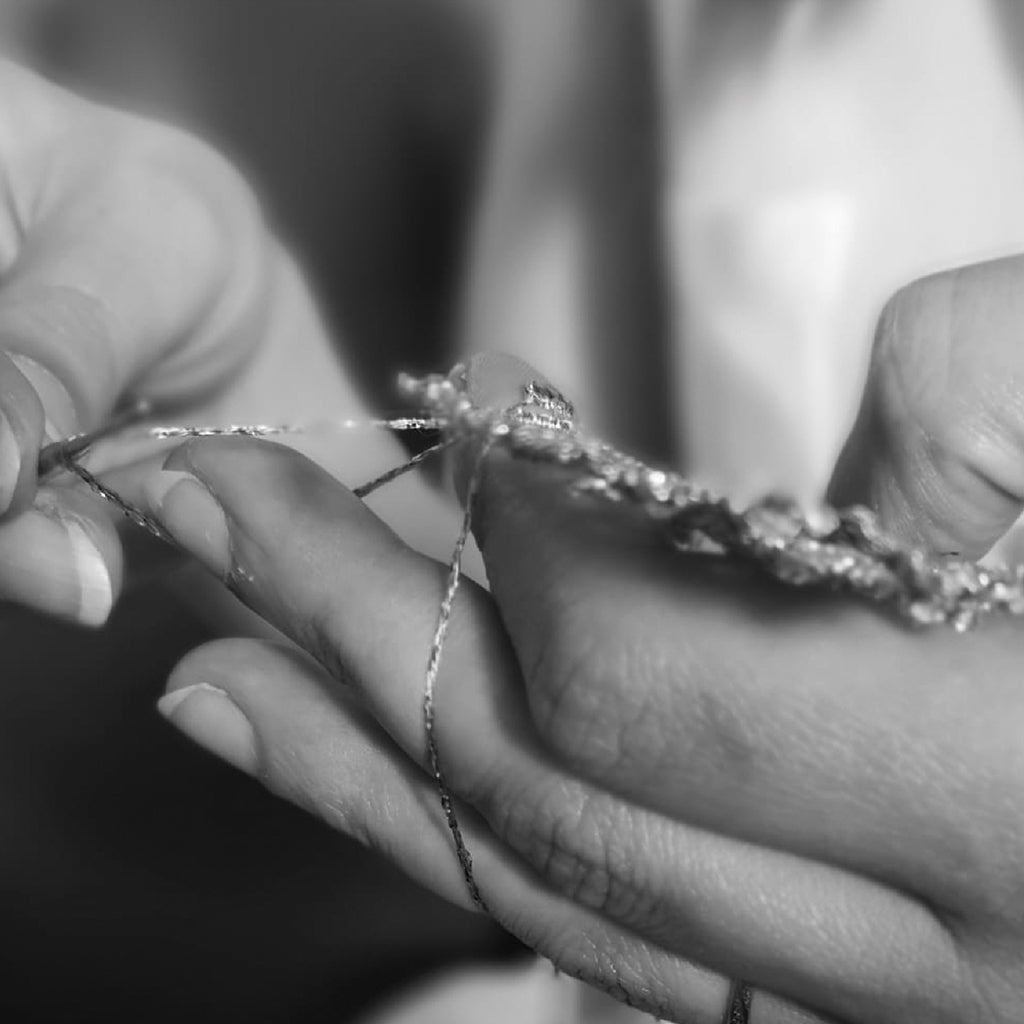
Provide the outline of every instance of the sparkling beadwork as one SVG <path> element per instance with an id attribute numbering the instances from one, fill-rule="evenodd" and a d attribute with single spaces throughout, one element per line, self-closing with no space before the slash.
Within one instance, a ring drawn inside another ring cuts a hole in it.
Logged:
<path id="1" fill-rule="evenodd" d="M 401 378 L 402 391 L 419 402 L 447 437 L 487 436 L 517 456 L 574 467 L 573 493 L 603 500 L 631 501 L 664 526 L 667 542 L 681 550 L 711 552 L 753 563 L 778 580 L 793 586 L 816 586 L 841 590 L 887 605 L 911 623 L 924 626 L 946 624 L 963 631 L 992 610 L 1024 615 L 1024 569 L 988 569 L 954 556 L 937 556 L 903 544 L 886 533 L 871 510 L 857 506 L 841 510 L 822 507 L 807 509 L 774 494 L 740 511 L 725 499 L 673 472 L 648 466 L 606 444 L 578 433 L 571 403 L 548 385 L 529 384 L 521 390 L 519 403 L 505 408 L 479 408 L 469 400 L 466 369 L 458 367 L 445 377 Z"/>

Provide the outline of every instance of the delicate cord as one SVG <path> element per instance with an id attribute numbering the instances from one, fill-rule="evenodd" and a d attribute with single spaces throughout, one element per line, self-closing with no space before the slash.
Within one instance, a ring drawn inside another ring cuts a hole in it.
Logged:
<path id="1" fill-rule="evenodd" d="M 435 687 L 439 672 L 444 642 L 450 620 L 453 603 L 459 586 L 462 556 L 471 530 L 473 502 L 481 479 L 483 461 L 493 442 L 487 440 L 476 459 L 467 487 L 463 520 L 450 560 L 446 587 L 440 607 L 427 665 L 423 699 L 424 726 L 429 764 L 467 888 L 473 903 L 484 912 L 491 913 L 477 885 L 473 871 L 472 858 L 466 845 L 455 813 L 453 798 L 443 775 L 435 719 Z"/>
<path id="2" fill-rule="evenodd" d="M 96 442 L 106 437 L 119 432 L 149 415 L 151 407 L 146 399 L 138 399 L 112 415 L 105 424 L 94 430 L 78 434 L 46 445 L 40 450 L 37 465 L 37 476 L 40 480 L 57 468 L 64 468 L 69 460 L 80 457 Z"/>
<path id="3" fill-rule="evenodd" d="M 734 981 L 730 988 L 729 997 L 721 1024 L 748 1024 L 753 995 L 753 990 L 743 981 Z"/>
<path id="4" fill-rule="evenodd" d="M 73 457 L 68 457 L 61 462 L 61 466 L 77 476 L 95 493 L 113 505 L 128 519 L 160 539 L 177 547 L 177 542 L 156 520 L 141 510 L 103 483 Z"/>
<path id="5" fill-rule="evenodd" d="M 363 498 L 367 496 L 377 489 L 413 469 L 430 456 L 451 446 L 455 439 L 446 439 L 414 455 L 406 462 L 389 470 L 375 478 L 354 489 L 353 493 L 356 497 Z"/>
<path id="6" fill-rule="evenodd" d="M 234 436 L 263 437 L 287 433 L 300 433 L 309 432 L 313 424 L 301 425 L 282 424 L 278 425 L 231 425 L 227 427 L 205 426 L 176 426 L 147 428 L 144 435 L 156 439 L 174 439 L 219 436 Z M 372 428 L 399 431 L 422 431 L 438 429 L 438 420 L 431 417 L 400 417 L 391 419 L 377 419 L 363 420 L 349 419 L 327 422 L 322 425 L 342 429 Z"/>
<path id="7" fill-rule="evenodd" d="M 177 545 L 173 537 L 153 518 L 101 481 L 78 461 L 79 452 L 69 449 L 52 457 L 49 472 L 58 468 L 67 470 L 75 475 L 100 497 L 112 504 L 128 519 L 164 541 Z M 406 462 L 353 489 L 354 496 L 362 498 L 415 468 L 432 455 L 449 447 L 454 443 L 454 439 L 448 439 L 432 446 L 413 456 Z M 266 436 L 256 431 L 272 431 L 283 432 L 284 428 L 269 428 L 246 426 L 236 426 L 227 428 L 161 428 L 161 437 L 238 436 Z M 171 434 L 172 429 L 181 432 L 175 435 Z"/>

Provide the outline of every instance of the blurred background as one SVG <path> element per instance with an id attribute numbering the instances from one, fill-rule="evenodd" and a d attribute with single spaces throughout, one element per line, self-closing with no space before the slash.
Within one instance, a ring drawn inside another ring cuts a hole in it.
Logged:
<path id="1" fill-rule="evenodd" d="M 255 183 L 269 220 L 300 258 L 352 372 L 375 405 L 389 406 L 396 370 L 438 371 L 469 350 L 504 349 L 525 357 L 567 391 L 595 431 L 640 454 L 680 466 L 740 498 L 774 486 L 812 500 L 822 492 L 857 405 L 877 313 L 894 289 L 934 270 L 1024 250 L 1024 129 L 1020 99 L 1024 5 L 996 0 L 375 0 L 1 0 L 2 48 L 71 89 L 188 127 L 227 152 Z M 91 635 L 3 608 L 0 620 L 0 681 L 0 1017 L 16 1021 L 347 1021 L 445 965 L 519 961 L 525 953 L 486 922 L 441 905 L 375 858 L 208 758 L 159 722 L 153 705 L 175 660 L 209 635 L 192 610 L 157 586 L 124 601 L 106 631 Z"/>

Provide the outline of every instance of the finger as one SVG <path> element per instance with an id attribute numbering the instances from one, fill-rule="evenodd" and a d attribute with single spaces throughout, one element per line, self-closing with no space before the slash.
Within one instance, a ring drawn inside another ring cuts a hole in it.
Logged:
<path id="1" fill-rule="evenodd" d="M 70 550 L 62 543 L 47 551 L 16 549 L 24 538 L 37 536 L 40 524 L 9 528 L 11 518 L 30 508 L 35 494 L 37 458 L 41 445 L 102 424 L 128 387 L 158 402 L 194 401 L 224 382 L 254 345 L 266 297 L 268 247 L 252 195 L 221 158 L 187 135 L 87 103 L 5 62 L 0 67 L 0 88 L 4 96 L 5 202 L 0 205 L 2 280 L 0 284 L 0 518 L 0 570 L 8 577 L 0 593 L 45 611 L 78 607 L 84 569 L 96 559 L 62 564 L 56 554 Z M 83 534 L 110 536 L 100 517 Z M 56 487 L 45 500 L 48 509 L 67 491 Z M 83 621 L 94 624 L 101 618 L 96 604 Z M 114 580 L 120 569 L 108 561 L 105 575 Z M 71 518 L 80 523 L 84 511 L 76 504 Z"/>
<path id="2" fill-rule="evenodd" d="M 15 602 L 85 626 L 98 627 L 106 621 L 122 584 L 123 563 L 121 547 L 114 527 L 108 515 L 95 499 L 77 489 L 44 487 L 36 493 L 32 508 L 0 525 L 0 601 Z"/>
<path id="3" fill-rule="evenodd" d="M 292 648 L 264 643 L 221 641 L 192 652 L 173 672 L 160 707 L 172 722 L 200 744 L 347 834 L 383 853 L 418 881 L 455 904 L 469 906 L 465 885 L 451 852 L 447 830 L 432 783 L 323 669 Z M 719 1024 L 729 982 L 652 946 L 551 892 L 514 863 L 464 806 L 458 812 L 473 848 L 475 868 L 497 917 L 558 967 L 666 1019 Z M 751 1024 L 820 1024 L 823 1018 L 761 991 L 755 1000 Z"/>
<path id="4" fill-rule="evenodd" d="M 865 504 L 877 510 L 886 526 L 901 536 L 935 549 L 981 557 L 1012 524 L 1024 507 L 1024 349 L 1020 344 L 1020 325 L 1024 319 L 1024 257 L 1014 257 L 940 273 L 908 286 L 889 302 L 879 321 L 868 379 L 858 420 L 843 451 L 830 489 L 836 504 Z"/>
<path id="5" fill-rule="evenodd" d="M 8 600 L 94 628 L 105 623 L 121 584 L 122 556 L 106 509 L 66 481 L 58 481 L 37 491 L 36 454 L 45 437 L 61 437 L 74 430 L 75 417 L 64 388 L 48 370 L 24 356 L 0 354 L 0 600 Z"/>
<path id="6" fill-rule="evenodd" d="M 769 984 L 795 1000 L 826 986 L 833 1011 L 892 990 L 878 981 L 901 962 L 901 999 L 929 1000 L 932 965 L 950 966 L 949 941 L 929 913 L 863 880 L 668 822 L 651 812 L 630 811 L 628 821 L 616 817 L 619 801 L 594 799 L 539 749 L 521 701 L 518 671 L 493 608 L 481 591 L 467 586 L 446 648 L 443 696 L 439 696 L 441 743 L 452 788 L 483 810 L 491 827 L 552 884 L 689 956 L 699 949 L 709 966 Z M 336 677 L 356 680 L 375 716 L 410 756 L 423 762 L 422 686 L 443 578 L 442 568 L 414 554 L 324 474 L 277 446 L 219 443 L 184 446 L 167 463 L 172 469 L 186 466 L 216 494 L 220 508 L 197 480 L 170 475 L 171 488 L 153 502 L 167 527 L 251 604 L 320 659 Z M 905 947 L 923 950 L 921 961 L 907 964 L 897 954 Z M 823 922 L 808 945 L 806 919 Z M 828 910 L 858 907 L 862 917 Z M 724 875 L 715 865 L 732 865 Z"/>

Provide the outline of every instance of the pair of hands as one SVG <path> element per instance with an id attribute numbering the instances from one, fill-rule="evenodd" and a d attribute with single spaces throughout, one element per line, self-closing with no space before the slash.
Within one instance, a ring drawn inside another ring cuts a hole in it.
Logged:
<path id="1" fill-rule="evenodd" d="M 758 987 L 752 1022 L 1012 1021 L 1019 1018 L 1024 989 L 1021 861 L 1024 697 L 1017 681 L 1024 640 L 1013 622 L 990 623 L 969 636 L 909 631 L 856 603 L 791 592 L 738 570 L 666 555 L 659 538 L 627 509 L 568 499 L 562 470 L 524 465 L 497 454 L 486 465 L 477 530 L 492 592 L 468 585 L 457 604 L 438 687 L 438 737 L 482 890 L 500 922 L 566 970 L 667 1018 L 718 1022 L 733 976 Z M 127 389 L 219 419 L 248 411 L 264 419 L 282 375 L 305 366 L 326 407 L 359 415 L 354 394 L 337 371 L 322 385 L 325 344 L 302 286 L 260 224 L 248 192 L 220 159 L 184 136 L 96 108 L 5 66 L 3 284 L 0 296 L 1 487 L 8 510 L 0 525 L 0 595 L 90 623 L 102 622 L 120 584 L 120 541 L 104 510 L 72 488 L 35 486 L 33 467 L 41 440 L 98 424 Z M 445 569 L 407 545 L 327 473 L 288 449 L 254 442 L 213 440 L 117 469 L 118 482 L 221 579 L 298 646 L 250 640 L 219 641 L 190 654 L 174 672 L 161 710 L 201 744 L 389 856 L 450 900 L 467 900 L 424 760 L 420 690 Z M 837 498 L 871 500 L 895 527 L 946 549 L 980 553 L 1015 519 L 1024 496 L 1024 416 L 1016 335 L 1024 263 L 1010 260 L 935 277 L 901 292 L 883 317 L 865 409 L 837 474 Z M 309 337 L 309 361 L 291 344 Z"/>
<path id="2" fill-rule="evenodd" d="M 492 592 L 468 584 L 457 602 L 436 693 L 439 745 L 481 889 L 496 919 L 564 970 L 667 1019 L 718 1023 L 732 976 L 757 987 L 752 1022 L 1008 1022 L 1019 1018 L 1022 986 L 1021 868 L 1024 698 L 1018 679 L 1024 644 L 1016 622 L 991 623 L 969 635 L 908 630 L 858 603 L 789 590 L 740 569 L 667 554 L 659 532 L 628 507 L 584 503 L 567 495 L 565 470 L 520 462 L 497 451 L 487 462 L 476 528 Z M 174 671 L 161 710 L 189 736 L 278 792 L 381 851 L 439 894 L 468 906 L 465 887 L 425 764 L 421 701 L 426 658 L 445 575 L 443 566 L 413 551 L 328 475 L 284 449 L 253 441 L 186 444 L 144 486 L 147 508 L 239 596 L 299 646 L 233 639 L 193 651 Z"/>

